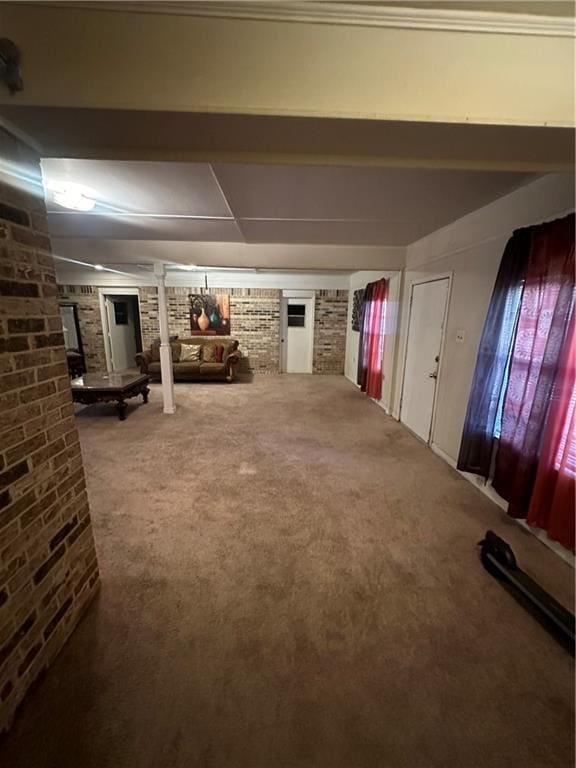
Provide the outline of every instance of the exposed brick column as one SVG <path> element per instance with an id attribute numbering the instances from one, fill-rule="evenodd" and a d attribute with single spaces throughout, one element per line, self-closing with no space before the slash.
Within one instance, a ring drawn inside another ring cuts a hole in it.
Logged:
<path id="1" fill-rule="evenodd" d="M 33 681 L 59 652 L 98 586 L 98 568 L 91 527 L 83 465 L 70 390 L 52 257 L 40 182 L 38 157 L 13 137 L 0 128 L 0 155 L 11 170 L 36 179 L 27 191 L 18 191 L 11 176 L 0 169 L 0 731 L 9 726 L 17 706 Z"/>
<path id="2" fill-rule="evenodd" d="M 320 290 L 316 291 L 313 366 L 314 374 L 343 374 L 345 361 L 348 302 L 348 290 Z"/>

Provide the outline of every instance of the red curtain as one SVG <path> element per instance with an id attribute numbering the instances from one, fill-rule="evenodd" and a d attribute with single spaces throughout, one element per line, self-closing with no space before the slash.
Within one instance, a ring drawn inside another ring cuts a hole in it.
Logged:
<path id="1" fill-rule="evenodd" d="M 576 339 L 574 314 L 572 316 L 567 341 L 559 368 L 551 401 L 533 493 L 528 513 L 527 522 L 547 531 L 548 536 L 574 551 L 575 545 L 575 512 L 576 500 L 575 491 L 576 469 Z"/>
<path id="2" fill-rule="evenodd" d="M 560 364 L 574 300 L 574 214 L 533 228 L 532 245 L 528 261 L 519 317 L 502 416 L 502 425 L 493 481 L 493 487 L 509 504 L 508 514 L 517 518 L 526 518 L 536 477 L 543 434 L 547 420 L 550 402 Z"/>
<path id="3" fill-rule="evenodd" d="M 362 330 L 360 342 L 361 348 L 361 367 L 360 386 L 362 391 L 372 398 L 380 399 L 382 394 L 382 366 L 384 342 L 384 324 L 385 308 L 388 291 L 388 280 L 382 279 L 367 285 L 364 298 Z"/>

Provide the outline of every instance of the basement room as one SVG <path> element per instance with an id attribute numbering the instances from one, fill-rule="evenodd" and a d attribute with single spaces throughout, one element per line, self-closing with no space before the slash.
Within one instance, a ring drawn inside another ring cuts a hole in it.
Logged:
<path id="1" fill-rule="evenodd" d="M 574 764 L 574 523 L 576 463 L 575 194 L 574 163 L 574 5 L 570 2 L 240 2 L 232 3 L 0 3 L 0 764 L 5 768 L 462 768 L 568 768 Z"/>

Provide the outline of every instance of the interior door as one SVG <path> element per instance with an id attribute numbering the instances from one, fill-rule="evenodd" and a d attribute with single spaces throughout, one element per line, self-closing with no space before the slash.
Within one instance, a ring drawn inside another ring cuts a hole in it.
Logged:
<path id="1" fill-rule="evenodd" d="M 438 373 L 443 336 L 449 285 L 449 278 L 441 279 L 412 285 L 412 290 L 405 370 L 401 410 L 401 421 L 426 442 L 430 441 Z"/>
<path id="2" fill-rule="evenodd" d="M 105 302 L 108 325 L 108 334 L 112 367 L 112 371 L 122 371 L 135 366 L 135 356 L 137 351 L 136 342 L 135 307 L 131 296 L 105 296 Z"/>
<path id="3" fill-rule="evenodd" d="M 285 298 L 283 302 L 283 370 L 287 373 L 312 373 L 313 325 L 312 298 Z"/>

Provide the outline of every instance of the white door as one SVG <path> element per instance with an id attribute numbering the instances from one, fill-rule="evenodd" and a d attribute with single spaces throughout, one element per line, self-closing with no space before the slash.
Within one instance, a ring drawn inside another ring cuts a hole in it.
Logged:
<path id="1" fill-rule="evenodd" d="M 287 373 L 312 373 L 312 368 L 314 309 L 314 298 L 284 298 L 282 302 L 283 308 L 282 329 L 282 370 Z"/>
<path id="2" fill-rule="evenodd" d="M 136 339 L 136 333 L 135 302 L 131 296 L 106 296 L 105 299 L 111 367 L 113 371 L 122 371 L 136 366 L 135 357 L 137 352 Z"/>
<path id="3" fill-rule="evenodd" d="M 439 364 L 441 353 L 449 285 L 449 278 L 443 278 L 436 280 L 412 285 L 406 360 L 401 409 L 401 421 L 423 440 L 430 442 Z"/>

